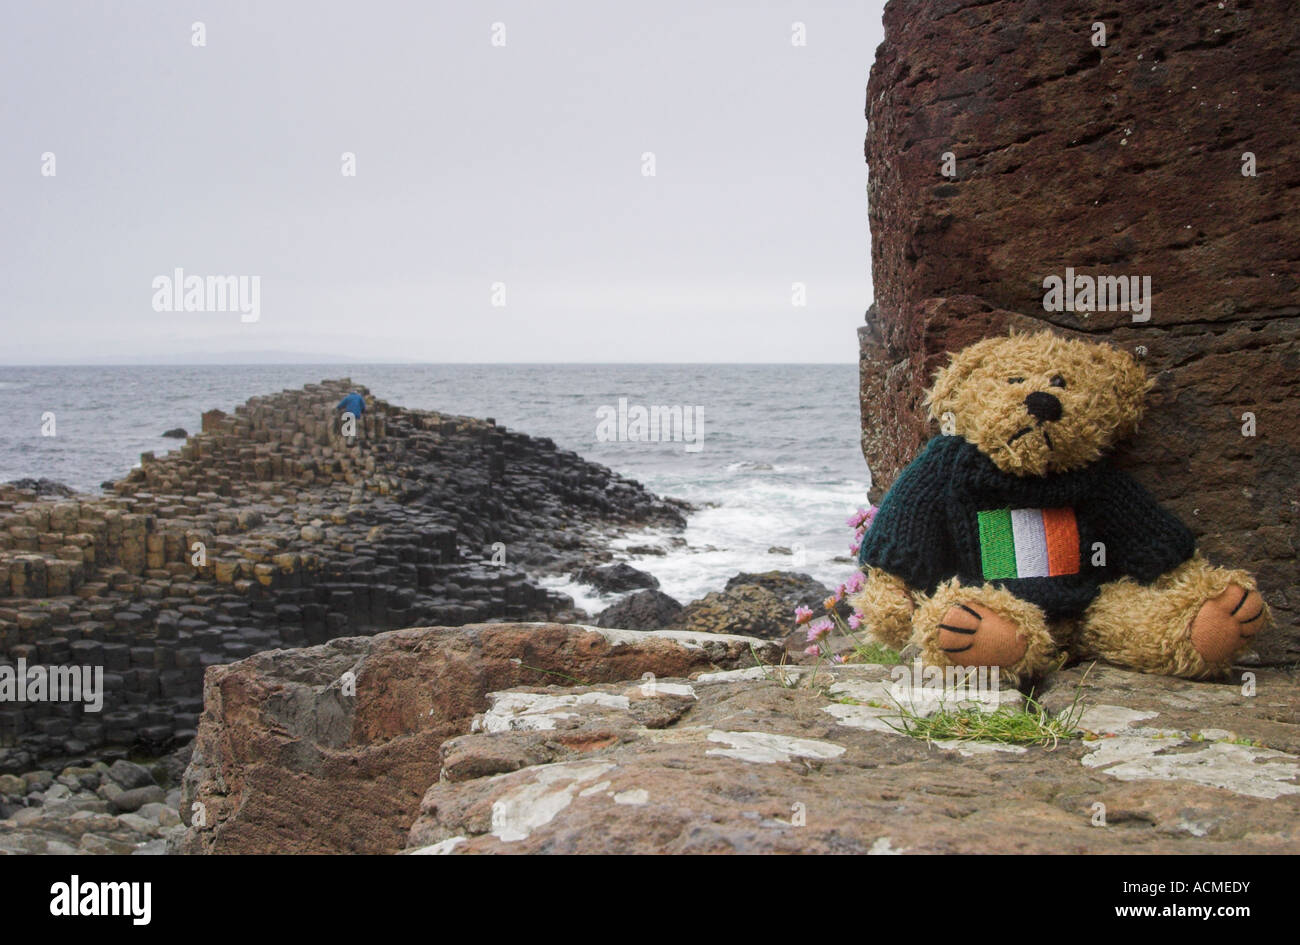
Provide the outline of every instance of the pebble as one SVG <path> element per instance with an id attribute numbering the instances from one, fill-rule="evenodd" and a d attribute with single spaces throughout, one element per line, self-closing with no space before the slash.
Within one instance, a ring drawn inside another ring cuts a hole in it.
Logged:
<path id="1" fill-rule="evenodd" d="M 155 783 L 154 776 L 147 768 L 123 759 L 115 760 L 108 770 L 108 777 L 116 784 L 125 790 L 147 787 Z"/>
<path id="2" fill-rule="evenodd" d="M 134 812 L 146 804 L 156 802 L 162 802 L 165 798 L 165 792 L 155 784 L 145 787 L 132 789 L 124 791 L 108 801 L 108 806 L 113 812 L 121 814 Z"/>
<path id="3" fill-rule="evenodd" d="M 118 759 L 113 766 L 101 763 L 88 766 L 71 766 L 62 770 L 58 780 L 51 781 L 49 772 L 30 772 L 31 778 L 8 776 L 0 785 L 16 791 L 17 797 L 7 805 L 7 817 L 0 820 L 0 853 L 41 854 L 62 854 L 73 853 L 115 855 L 166 852 L 167 838 L 184 829 L 179 815 L 180 791 L 175 786 L 167 790 L 155 783 L 149 767 Z M 144 786 L 124 790 L 113 777 L 132 783 L 150 779 Z M 27 787 L 45 785 L 44 791 L 25 792 Z"/>
<path id="4" fill-rule="evenodd" d="M 24 773 L 22 777 L 27 786 L 27 792 L 31 793 L 43 791 L 53 783 L 54 779 L 53 773 L 45 770 L 37 770 Z"/>
<path id="5" fill-rule="evenodd" d="M 153 823 L 163 823 L 165 818 L 169 815 L 173 818 L 173 823 L 179 820 L 175 807 L 170 807 L 164 802 L 150 802 L 142 805 L 137 812 L 139 816 Z"/>
<path id="6" fill-rule="evenodd" d="M 119 823 L 139 833 L 146 834 L 152 833 L 158 826 L 157 822 L 135 813 L 125 813 L 119 815 L 117 819 Z"/>

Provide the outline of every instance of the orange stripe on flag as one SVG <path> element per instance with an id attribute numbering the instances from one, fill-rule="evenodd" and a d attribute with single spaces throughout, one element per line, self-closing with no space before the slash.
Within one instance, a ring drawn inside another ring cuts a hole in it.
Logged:
<path id="1" fill-rule="evenodd" d="M 1055 576 L 1080 573 L 1080 547 L 1076 521 L 1072 508 L 1043 509 L 1043 518 L 1048 555 L 1048 576 Z"/>

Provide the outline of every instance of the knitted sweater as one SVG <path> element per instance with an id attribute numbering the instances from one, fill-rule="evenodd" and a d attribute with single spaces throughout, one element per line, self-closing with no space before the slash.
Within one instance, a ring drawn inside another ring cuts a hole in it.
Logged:
<path id="1" fill-rule="evenodd" d="M 1102 460 L 1081 469 L 1038 477 L 1020 477 L 1004 473 L 972 444 L 957 436 L 935 436 L 889 489 L 859 549 L 859 564 L 877 567 L 902 579 L 910 587 L 932 593 L 939 583 L 955 576 L 970 587 L 992 582 L 1043 608 L 1050 620 L 1079 615 L 1091 604 L 1101 584 L 1126 575 L 1147 584 L 1193 555 L 1195 539 L 1185 525 L 1165 510 L 1136 482 Z"/>

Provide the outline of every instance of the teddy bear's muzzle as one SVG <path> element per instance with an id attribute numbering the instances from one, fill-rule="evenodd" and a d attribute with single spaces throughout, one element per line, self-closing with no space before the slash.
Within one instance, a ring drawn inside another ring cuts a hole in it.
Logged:
<path id="1" fill-rule="evenodd" d="M 1029 414 L 1040 422 L 1049 422 L 1058 420 L 1062 417 L 1063 410 L 1060 400 L 1055 396 L 1045 392 L 1037 391 L 1031 393 L 1025 398 L 1024 403 Z"/>

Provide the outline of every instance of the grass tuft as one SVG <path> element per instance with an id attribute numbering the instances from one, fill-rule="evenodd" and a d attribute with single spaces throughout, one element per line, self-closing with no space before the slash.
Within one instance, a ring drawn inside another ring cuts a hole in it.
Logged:
<path id="1" fill-rule="evenodd" d="M 1061 741 L 1083 738 L 1085 734 L 1077 725 L 1083 713 L 1082 694 L 1083 679 L 1079 682 L 1072 704 L 1059 714 L 1053 715 L 1031 694 L 1026 695 L 1024 705 L 1018 708 L 1001 707 L 989 713 L 978 708 L 943 709 L 928 716 L 920 716 L 909 707 L 896 702 L 900 715 L 900 725 L 885 721 L 898 732 L 930 743 L 949 740 L 968 741 L 984 741 L 1012 745 L 1036 745 L 1055 749 Z"/>
<path id="2" fill-rule="evenodd" d="M 898 652 L 889 647 L 874 641 L 859 641 L 855 640 L 854 650 L 845 657 L 845 663 L 867 663 L 889 665 L 897 665 L 900 661 L 900 656 Z"/>

